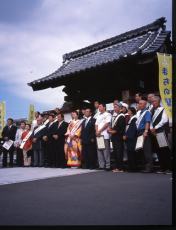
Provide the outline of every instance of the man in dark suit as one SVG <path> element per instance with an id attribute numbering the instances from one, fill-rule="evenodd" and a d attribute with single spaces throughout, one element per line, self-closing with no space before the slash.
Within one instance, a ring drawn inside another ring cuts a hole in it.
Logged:
<path id="1" fill-rule="evenodd" d="M 67 131 L 68 123 L 64 121 L 64 114 L 60 112 L 57 116 L 57 120 L 58 120 L 55 124 L 55 130 L 53 135 L 54 141 L 54 166 L 57 167 L 65 168 L 66 166 L 66 162 L 64 150 L 65 138 L 65 134 Z"/>
<path id="2" fill-rule="evenodd" d="M 89 169 L 93 169 L 96 168 L 97 155 L 96 150 L 96 140 L 95 127 L 95 123 L 96 119 L 92 117 L 92 113 L 91 109 L 87 108 L 85 112 L 85 119 L 82 124 L 81 141 L 82 139 L 82 150 L 85 167 L 85 168 Z"/>
<path id="3" fill-rule="evenodd" d="M 123 136 L 125 131 L 126 123 L 125 116 L 122 111 L 121 113 L 122 105 L 121 103 L 114 104 L 114 112 L 112 117 L 111 128 L 108 129 L 108 131 L 111 135 L 111 138 L 113 149 L 115 160 L 115 167 L 113 170 L 113 172 L 123 172 L 124 168 L 123 161 L 123 153 L 124 147 Z"/>
<path id="4" fill-rule="evenodd" d="M 2 132 L 2 137 L 4 142 L 10 140 L 15 141 L 16 131 L 17 131 L 17 127 L 13 125 L 13 120 L 14 119 L 10 118 L 7 120 L 7 124 L 4 128 Z M 9 152 L 10 160 L 9 166 L 12 167 L 13 167 L 13 157 L 14 149 L 14 145 L 12 145 L 9 150 L 8 150 L 4 148 L 3 149 L 3 167 L 7 167 L 7 155 Z"/>
<path id="5" fill-rule="evenodd" d="M 34 159 L 33 166 L 35 167 L 39 166 L 40 167 L 44 166 L 44 147 L 43 143 L 44 143 L 43 139 L 42 139 L 45 133 L 45 129 L 47 128 L 42 125 L 43 119 L 42 117 L 38 117 L 37 120 L 37 125 L 34 129 L 31 137 L 32 137 L 33 144 L 32 145 Z"/>
<path id="6" fill-rule="evenodd" d="M 45 145 L 45 149 L 44 153 L 46 154 L 45 159 L 45 166 L 48 167 L 54 167 L 54 140 L 53 135 L 55 132 L 55 115 L 54 113 L 50 113 L 49 116 L 49 123 L 47 123 L 44 136 L 43 137 L 44 142 L 46 143 Z"/>

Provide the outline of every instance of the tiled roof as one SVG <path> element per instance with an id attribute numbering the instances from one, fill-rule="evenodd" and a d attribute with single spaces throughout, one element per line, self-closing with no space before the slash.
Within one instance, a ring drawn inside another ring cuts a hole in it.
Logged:
<path id="1" fill-rule="evenodd" d="M 165 18 L 160 18 L 152 23 L 142 27 L 122 34 L 103 41 L 73 52 L 63 55 L 63 59 L 64 63 L 60 68 L 53 73 L 43 78 L 41 78 L 30 83 L 27 85 L 32 86 L 33 90 L 38 90 L 47 88 L 51 86 L 51 83 L 53 88 L 53 82 L 57 82 L 57 86 L 62 85 L 64 78 L 72 75 L 76 73 L 100 66 L 104 64 L 121 61 L 124 58 L 128 58 L 129 56 L 134 57 L 137 55 L 142 55 L 156 53 L 162 47 L 166 40 L 170 35 L 170 31 L 165 31 L 165 27 L 164 23 L 166 22 Z"/>

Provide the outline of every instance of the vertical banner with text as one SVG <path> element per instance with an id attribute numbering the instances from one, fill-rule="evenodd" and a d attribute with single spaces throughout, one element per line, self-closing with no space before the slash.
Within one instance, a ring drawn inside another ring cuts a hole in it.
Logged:
<path id="1" fill-rule="evenodd" d="M 5 125 L 5 119 L 6 111 L 6 107 L 5 102 L 0 102 L 0 139 L 2 137 L 1 133 L 2 135 L 2 131 Z"/>
<path id="2" fill-rule="evenodd" d="M 31 124 L 34 119 L 35 114 L 35 110 L 34 105 L 30 104 L 29 109 L 28 122 Z"/>
<path id="3" fill-rule="evenodd" d="M 168 54 L 161 53 L 157 53 L 158 60 L 159 64 L 159 88 L 163 106 L 165 109 L 168 116 L 171 121 L 172 119 L 172 55 Z"/>

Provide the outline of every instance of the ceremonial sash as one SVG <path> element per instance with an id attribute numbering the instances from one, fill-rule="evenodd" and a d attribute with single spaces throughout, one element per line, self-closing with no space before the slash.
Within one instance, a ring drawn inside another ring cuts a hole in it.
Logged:
<path id="1" fill-rule="evenodd" d="M 29 131 L 29 132 L 26 136 L 22 141 L 21 145 L 20 146 L 20 147 L 22 150 L 26 142 L 32 134 L 33 131 Z"/>
<path id="2" fill-rule="evenodd" d="M 49 121 L 49 119 L 47 119 L 44 123 L 43 125 L 46 125 Z"/>
<path id="3" fill-rule="evenodd" d="M 145 110 L 137 119 L 136 124 L 137 127 L 138 129 L 139 125 L 142 120 L 144 116 L 148 110 Z"/>
<path id="4" fill-rule="evenodd" d="M 120 118 L 122 115 L 124 118 L 124 114 L 120 113 L 120 114 L 116 116 L 116 117 L 112 122 L 112 129 L 114 127 L 119 117 Z"/>
<path id="5" fill-rule="evenodd" d="M 75 135 L 74 134 L 79 128 L 84 120 L 83 118 L 82 120 L 78 121 L 73 128 L 70 133 L 71 135 Z"/>
<path id="6" fill-rule="evenodd" d="M 128 129 L 130 124 L 135 117 L 136 119 L 136 115 L 135 115 L 131 117 L 126 127 L 126 132 Z"/>
<path id="7" fill-rule="evenodd" d="M 44 125 L 41 125 L 37 128 L 34 130 L 34 136 L 36 134 L 44 128 L 47 126 L 43 124 Z"/>
<path id="8" fill-rule="evenodd" d="M 159 115 L 164 109 L 165 108 L 161 108 L 156 111 L 155 112 L 152 118 L 152 122 L 154 122 Z"/>

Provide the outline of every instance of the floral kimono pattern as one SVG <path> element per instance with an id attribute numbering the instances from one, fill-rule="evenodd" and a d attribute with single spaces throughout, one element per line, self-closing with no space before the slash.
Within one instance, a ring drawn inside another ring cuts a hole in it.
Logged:
<path id="1" fill-rule="evenodd" d="M 72 120 L 69 125 L 67 129 L 66 135 L 65 152 L 66 157 L 67 161 L 67 165 L 73 167 L 80 167 L 81 165 L 81 150 L 82 150 L 80 137 L 81 133 L 81 126 L 82 120 Z"/>

